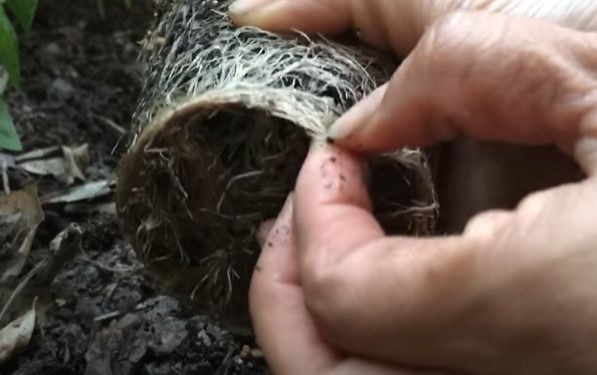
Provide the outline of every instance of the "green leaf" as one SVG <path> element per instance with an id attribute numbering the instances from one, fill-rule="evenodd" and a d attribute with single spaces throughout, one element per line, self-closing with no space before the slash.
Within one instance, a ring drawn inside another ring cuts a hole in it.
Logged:
<path id="1" fill-rule="evenodd" d="M 4 100 L 0 97 L 0 149 L 4 149 L 17 152 L 22 151 L 22 145 L 20 139 L 13 122 L 12 118 L 9 113 L 8 108 Z"/>
<path id="2" fill-rule="evenodd" d="M 10 76 L 10 81 L 14 86 L 19 87 L 20 79 L 18 47 L 18 40 L 14 29 L 8 18 L 4 8 L 0 6 L 0 61 Z"/>
<path id="3" fill-rule="evenodd" d="M 35 12 L 38 4 L 38 0 L 5 0 L 6 4 L 15 16 L 21 26 L 25 31 L 29 31 L 31 29 L 34 18 Z"/>
<path id="4" fill-rule="evenodd" d="M 133 0 L 124 0 L 124 2 L 127 8 L 131 9 Z"/>

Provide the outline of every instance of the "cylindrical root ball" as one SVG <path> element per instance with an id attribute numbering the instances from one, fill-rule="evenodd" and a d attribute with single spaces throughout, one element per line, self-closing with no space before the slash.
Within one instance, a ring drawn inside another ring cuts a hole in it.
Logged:
<path id="1" fill-rule="evenodd" d="M 135 131 L 118 171 L 117 205 L 124 230 L 149 273 L 166 292 L 186 302 L 198 312 L 207 313 L 232 330 L 251 329 L 247 299 L 251 275 L 260 250 L 256 235 L 262 222 L 275 218 L 293 187 L 312 138 L 323 137 L 328 126 L 352 105 L 389 79 L 395 67 L 394 61 L 356 43 L 311 39 L 299 34 L 277 35 L 252 28 L 236 28 L 225 15 L 229 1 L 178 0 L 163 3 L 155 27 L 145 41 L 146 80 L 134 121 Z M 388 233 L 411 235 L 432 234 L 437 211 L 434 191 L 425 153 L 416 149 L 409 149 L 371 158 L 368 180 L 373 199 L 375 215 Z"/>

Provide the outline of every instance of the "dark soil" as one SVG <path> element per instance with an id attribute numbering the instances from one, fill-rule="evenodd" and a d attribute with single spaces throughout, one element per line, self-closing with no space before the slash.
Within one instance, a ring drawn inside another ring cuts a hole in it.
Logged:
<path id="1" fill-rule="evenodd" d="M 80 238 L 74 259 L 60 265 L 60 271 L 43 290 L 37 290 L 48 302 L 39 316 L 32 340 L 25 350 L 0 369 L 1 375 L 79 375 L 262 374 L 269 373 L 263 359 L 252 340 L 233 336 L 206 317 L 194 315 L 176 301 L 157 292 L 142 276 L 142 269 L 127 241 L 122 236 L 117 217 L 113 214 L 73 216 L 61 208 L 45 205 L 45 217 L 32 249 L 28 269 L 49 252 L 49 241 L 74 222 L 80 229 Z M 110 179 L 123 150 L 141 83 L 141 67 L 137 62 L 138 44 L 151 20 L 151 10 L 147 0 L 137 0 L 131 12 L 124 7 L 122 0 L 105 0 L 106 18 L 100 18 L 95 0 L 41 0 L 33 32 L 21 36 L 22 90 L 7 92 L 8 102 L 26 151 L 57 145 L 73 146 L 89 143 L 92 162 L 85 172 L 88 180 Z M 50 179 L 38 180 L 41 194 L 57 189 L 60 184 Z"/>

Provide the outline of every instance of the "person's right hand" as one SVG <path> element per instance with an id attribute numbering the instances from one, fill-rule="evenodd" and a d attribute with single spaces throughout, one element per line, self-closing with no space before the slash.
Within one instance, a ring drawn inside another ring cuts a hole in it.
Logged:
<path id="1" fill-rule="evenodd" d="M 364 100 L 336 123 L 331 133 L 339 147 L 358 152 L 379 152 L 405 145 L 427 145 L 465 135 L 477 139 L 533 144 L 556 144 L 569 151 L 586 172 L 586 179 L 529 195 L 513 210 L 487 212 L 470 219 L 462 235 L 421 239 L 385 236 L 373 217 L 359 170 L 359 159 L 333 148 L 313 149 L 304 165 L 294 194 L 292 231 L 296 239 L 297 275 L 302 298 L 291 301 L 292 296 L 276 290 L 277 279 L 264 280 L 255 274 L 251 304 L 266 356 L 281 368 L 283 362 L 298 373 L 307 362 L 295 360 L 275 345 L 288 339 L 284 324 L 293 321 L 285 316 L 306 307 L 318 333 L 338 352 L 388 364 L 429 367 L 473 374 L 597 374 L 594 349 L 597 344 L 597 224 L 597 36 L 572 29 L 596 29 L 597 14 L 592 3 L 567 2 L 567 11 L 551 14 L 565 28 L 543 21 L 484 13 L 457 13 L 432 19 L 402 33 L 413 38 L 393 37 L 391 21 L 418 19 L 399 12 L 407 4 L 444 4 L 448 2 L 281 0 L 262 12 L 234 16 L 236 22 L 282 31 L 294 28 L 311 31 L 336 32 L 349 28 L 359 28 L 365 40 L 410 54 L 389 83 Z M 546 14 L 554 2 L 535 1 L 539 13 Z M 289 17 L 302 11 L 308 18 Z M 487 0 L 477 4 L 498 4 Z M 308 349 L 297 346 L 292 351 Z"/>
<path id="2" fill-rule="evenodd" d="M 285 32 L 295 28 L 307 33 L 321 33 L 328 36 L 354 29 L 367 44 L 390 50 L 401 56 L 409 55 L 418 44 L 418 51 L 427 48 L 427 52 L 417 53 L 417 60 L 435 60 L 425 66 L 435 67 L 434 74 L 444 76 L 464 73 L 451 70 L 475 66 L 485 67 L 488 74 L 501 69 L 506 62 L 497 50 L 492 56 L 496 61 L 480 60 L 470 49 L 468 54 L 451 53 L 450 48 L 455 44 L 460 44 L 470 37 L 469 47 L 484 38 L 490 38 L 483 43 L 494 43 L 500 38 L 513 38 L 509 42 L 511 46 L 501 48 L 501 52 L 523 42 L 524 35 L 498 35 L 507 30 L 495 30 L 496 25 L 483 25 L 481 20 L 463 25 L 449 24 L 455 17 L 446 15 L 455 11 L 478 11 L 530 17 L 551 21 L 565 27 L 583 31 L 597 31 L 597 1 L 589 0 L 560 1 L 532 0 L 381 0 L 373 1 L 351 0 L 254 0 L 251 12 L 245 7 L 230 14 L 236 23 L 255 25 L 269 30 Z M 582 177 L 577 167 L 552 146 L 530 147 L 466 138 L 451 141 L 440 148 L 437 185 L 442 211 L 439 229 L 446 233 L 457 233 L 463 229 L 468 218 L 483 210 L 499 208 L 513 208 L 520 199 L 531 192 L 563 183 L 577 180 Z M 508 76 L 494 90 L 499 99 L 511 97 L 508 93 L 511 86 L 516 84 L 515 72 L 501 72 Z M 417 87 L 425 80 L 432 90 L 435 79 L 419 69 L 410 80 L 418 80 Z M 463 97 L 448 91 L 444 93 L 445 99 Z M 454 80 L 451 90 L 458 90 L 458 82 Z M 439 44 L 445 42 L 445 46 L 439 49 Z M 483 33 L 477 38 L 473 37 L 479 32 Z M 437 41 L 430 40 L 437 35 Z"/>

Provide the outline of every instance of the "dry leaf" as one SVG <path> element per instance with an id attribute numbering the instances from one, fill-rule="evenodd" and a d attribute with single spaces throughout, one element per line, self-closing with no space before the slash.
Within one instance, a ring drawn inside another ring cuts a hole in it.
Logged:
<path id="1" fill-rule="evenodd" d="M 60 178 L 66 174 L 67 170 L 65 161 L 63 157 L 54 157 L 56 158 L 38 159 L 32 160 L 21 163 L 17 166 L 22 169 L 31 174 L 36 175 L 42 176 L 51 175 L 57 178 Z"/>
<path id="2" fill-rule="evenodd" d="M 87 144 L 75 148 L 65 147 L 54 147 L 43 149 L 33 151 L 27 154 L 22 155 L 16 159 L 18 167 L 27 172 L 35 175 L 46 176 L 50 175 L 70 186 L 77 180 L 84 181 L 85 177 L 83 171 L 90 161 L 89 148 Z"/>
<path id="3" fill-rule="evenodd" d="M 40 223 L 43 219 L 43 212 L 39 203 L 37 187 L 35 184 L 29 184 L 19 191 L 16 191 L 9 194 L 0 194 L 0 217 L 6 216 L 17 215 L 17 214 L 25 220 L 24 225 L 31 226 Z"/>
<path id="4" fill-rule="evenodd" d="M 117 214 L 116 206 L 114 202 L 103 202 L 98 203 L 77 203 L 67 204 L 64 208 L 64 212 L 68 214 L 84 214 L 88 215 L 95 214 L 106 214 L 113 215 Z"/>
<path id="5" fill-rule="evenodd" d="M 90 160 L 89 149 L 87 144 L 85 144 L 77 148 L 62 147 L 62 150 L 64 155 L 64 159 L 66 164 L 66 172 L 65 176 L 68 176 L 69 180 L 66 181 L 69 185 L 73 183 L 75 178 L 81 181 L 85 181 L 85 177 L 83 171 L 86 166 L 89 165 Z"/>
<path id="6" fill-rule="evenodd" d="M 36 184 L 31 184 L 26 186 L 23 190 L 17 191 L 7 194 L 0 195 L 0 242 L 0 254 L 9 259 L 3 259 L 3 263 L 0 269 L 0 283 L 6 282 L 9 278 L 18 276 L 21 272 L 29 255 L 33 241 L 39 225 L 44 220 L 44 214 L 38 196 Z"/>
<path id="7" fill-rule="evenodd" d="M 10 278 L 15 277 L 20 275 L 25 265 L 30 253 L 31 247 L 37 231 L 38 225 L 36 225 L 29 230 L 27 235 L 22 242 L 18 252 L 10 259 L 2 274 L 0 278 L 0 284 L 2 284 L 9 280 Z"/>
<path id="8" fill-rule="evenodd" d="M 42 198 L 41 200 L 43 204 L 58 203 L 72 203 L 86 201 L 90 201 L 111 194 L 113 190 L 113 183 L 107 180 L 101 180 L 103 181 L 90 182 L 83 185 L 77 186 L 50 194 Z"/>
<path id="9" fill-rule="evenodd" d="M 36 319 L 35 304 L 35 300 L 32 307 L 32 308 L 23 315 L 7 325 L 0 332 L 0 365 L 1 365 L 25 348 L 30 342 L 35 326 Z"/>
<path id="10" fill-rule="evenodd" d="M 45 148 L 38 149 L 25 153 L 14 158 L 17 163 L 21 163 L 25 161 L 43 158 L 59 153 L 61 149 L 60 146 L 53 146 Z"/>

